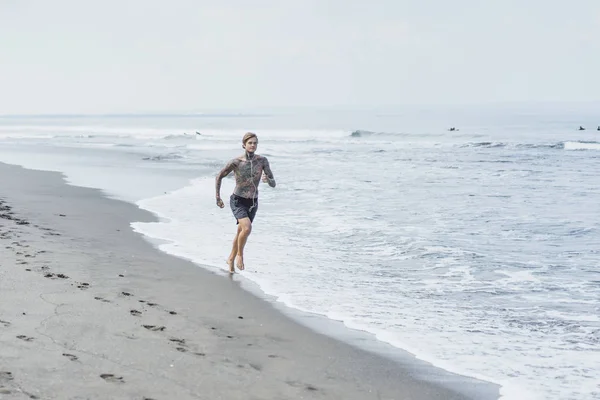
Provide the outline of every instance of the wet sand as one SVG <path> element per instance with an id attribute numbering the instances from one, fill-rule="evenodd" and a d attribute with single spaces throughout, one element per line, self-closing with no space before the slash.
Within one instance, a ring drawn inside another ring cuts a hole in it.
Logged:
<path id="1" fill-rule="evenodd" d="M 160 252 L 129 227 L 131 221 L 154 221 L 155 217 L 131 204 L 107 198 L 100 190 L 68 186 L 59 173 L 26 170 L 15 166 L 0 164 L 3 179 L 0 206 L 0 399 L 128 399 L 151 400 L 222 399 L 497 399 L 497 387 L 473 380 L 465 380 L 472 390 L 470 395 L 419 378 L 410 365 L 360 349 L 329 336 L 317 333 L 280 312 L 270 303 L 241 288 L 237 280 L 205 270 L 192 263 Z"/>

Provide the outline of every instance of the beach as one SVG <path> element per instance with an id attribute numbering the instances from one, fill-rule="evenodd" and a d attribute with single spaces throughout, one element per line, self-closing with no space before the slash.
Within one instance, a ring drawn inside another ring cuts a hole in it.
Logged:
<path id="1" fill-rule="evenodd" d="M 310 1 L 210 2 L 144 0 L 88 2 L 0 1 L 0 32 L 7 40 L 0 69 L 0 172 L 3 178 L 0 205 L 0 399 L 381 399 L 600 400 L 600 132 L 599 59 L 597 46 L 600 1 L 583 0 L 569 5 L 482 1 L 475 7 L 457 7 L 455 3 Z M 238 226 L 251 236 L 240 235 L 239 270 L 230 276 L 227 261 Z M 235 194 L 251 200 L 252 225 L 238 219 Z M 258 177 L 268 161 L 267 183 Z"/>
<path id="2" fill-rule="evenodd" d="M 131 204 L 107 198 L 98 190 L 67 185 L 60 173 L 29 170 L 0 163 L 0 172 L 4 178 L 1 209 L 2 261 L 0 271 L 0 398 L 7 399 L 336 399 L 461 399 L 472 398 L 436 383 L 415 378 L 411 367 L 313 331 L 283 314 L 266 301 L 241 288 L 236 279 L 206 271 L 190 262 L 162 253 L 130 228 L 131 221 L 153 221 L 155 217 Z M 489 389 L 487 398 L 496 398 Z"/>

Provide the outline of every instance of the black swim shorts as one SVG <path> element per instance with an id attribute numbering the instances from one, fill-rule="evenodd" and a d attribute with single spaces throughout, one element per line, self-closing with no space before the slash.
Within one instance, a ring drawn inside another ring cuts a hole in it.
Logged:
<path id="1" fill-rule="evenodd" d="M 258 198 L 251 199 L 242 197 L 232 194 L 230 197 L 230 206 L 232 210 L 234 217 L 238 220 L 242 218 L 249 218 L 252 223 L 257 212 L 258 204 Z"/>

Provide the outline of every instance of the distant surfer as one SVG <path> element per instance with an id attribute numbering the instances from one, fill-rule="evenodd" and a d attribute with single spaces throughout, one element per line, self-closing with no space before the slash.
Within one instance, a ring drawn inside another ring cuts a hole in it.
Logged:
<path id="1" fill-rule="evenodd" d="M 580 126 L 579 129 L 579 131 L 582 131 L 586 129 L 582 126 Z"/>
<path id="2" fill-rule="evenodd" d="M 244 270 L 244 248 L 252 229 L 252 224 L 258 208 L 258 186 L 261 179 L 271 187 L 275 187 L 276 183 L 267 158 L 256 154 L 258 139 L 255 133 L 247 132 L 242 139 L 242 147 L 246 151 L 242 155 L 229 161 L 216 177 L 216 203 L 218 207 L 224 208 L 224 203 L 220 196 L 221 180 L 233 171 L 235 175 L 236 185 L 233 193 L 230 197 L 230 206 L 238 225 L 236 234 L 234 238 L 231 252 L 227 260 L 230 274 L 235 272 L 234 265 L 240 270 Z"/>

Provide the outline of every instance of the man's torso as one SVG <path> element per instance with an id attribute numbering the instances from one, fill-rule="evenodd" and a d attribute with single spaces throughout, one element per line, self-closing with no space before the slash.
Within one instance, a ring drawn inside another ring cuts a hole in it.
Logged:
<path id="1" fill-rule="evenodd" d="M 244 156 L 235 159 L 235 167 L 234 171 L 236 183 L 236 186 L 234 190 L 235 195 L 246 198 L 258 198 L 258 186 L 260 182 L 264 166 L 264 162 L 265 158 L 256 154 L 252 159 L 247 160 Z"/>

